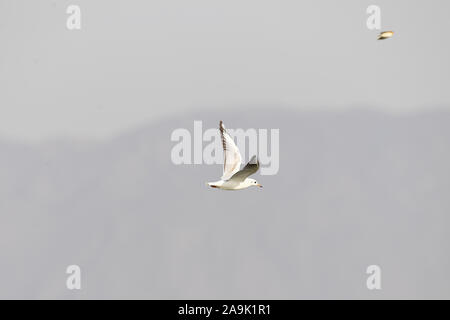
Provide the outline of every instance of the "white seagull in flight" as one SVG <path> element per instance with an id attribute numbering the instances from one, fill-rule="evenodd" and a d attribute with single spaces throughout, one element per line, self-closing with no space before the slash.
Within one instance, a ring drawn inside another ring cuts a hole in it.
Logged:
<path id="1" fill-rule="evenodd" d="M 212 187 L 227 190 L 238 190 L 247 188 L 252 186 L 263 187 L 256 180 L 248 178 L 251 175 L 257 172 L 259 168 L 259 163 L 256 156 L 253 156 L 247 165 L 241 170 L 240 168 L 242 160 L 240 152 L 231 136 L 227 133 L 222 121 L 220 121 L 220 130 L 224 154 L 224 162 L 223 175 L 219 181 L 206 183 Z"/>

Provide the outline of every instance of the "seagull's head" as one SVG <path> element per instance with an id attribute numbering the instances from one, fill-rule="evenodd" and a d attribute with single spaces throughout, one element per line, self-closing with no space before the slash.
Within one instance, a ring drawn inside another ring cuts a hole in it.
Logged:
<path id="1" fill-rule="evenodd" d="M 246 180 L 249 180 L 246 182 L 250 185 L 248 186 L 253 186 L 262 188 L 263 186 L 260 184 L 254 179 L 247 178 Z"/>

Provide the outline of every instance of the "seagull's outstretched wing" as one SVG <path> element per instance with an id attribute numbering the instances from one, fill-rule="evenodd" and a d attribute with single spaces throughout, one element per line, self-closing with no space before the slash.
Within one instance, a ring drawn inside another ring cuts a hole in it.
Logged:
<path id="1" fill-rule="evenodd" d="M 259 162 L 256 157 L 254 155 L 244 168 L 233 175 L 230 179 L 230 180 L 238 182 L 241 182 L 251 175 L 257 172 L 259 168 Z"/>
<path id="2" fill-rule="evenodd" d="M 224 166 L 222 180 L 227 180 L 231 178 L 235 173 L 239 171 L 242 161 L 240 153 L 234 141 L 228 133 L 227 133 L 222 121 L 220 121 L 220 130 L 222 142 L 224 153 Z"/>

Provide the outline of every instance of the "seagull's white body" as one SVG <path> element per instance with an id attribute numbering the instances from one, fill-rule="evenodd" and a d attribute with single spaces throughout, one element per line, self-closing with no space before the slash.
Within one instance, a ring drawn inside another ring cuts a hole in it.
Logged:
<path id="1" fill-rule="evenodd" d="M 218 188 L 226 190 L 239 190 L 247 188 L 255 185 L 255 182 L 257 184 L 256 180 L 247 178 L 242 182 L 237 182 L 230 180 L 226 180 L 228 181 L 221 180 L 214 182 L 209 182 L 208 185 L 214 188 Z"/>
<path id="2" fill-rule="evenodd" d="M 254 186 L 262 187 L 256 180 L 248 178 L 248 177 L 256 172 L 259 168 L 259 163 L 255 155 L 246 166 L 241 171 L 240 168 L 242 160 L 239 150 L 230 135 L 226 131 L 222 121 L 220 121 L 220 130 L 224 154 L 224 164 L 223 175 L 219 181 L 206 183 L 211 187 L 226 190 L 239 190 Z"/>

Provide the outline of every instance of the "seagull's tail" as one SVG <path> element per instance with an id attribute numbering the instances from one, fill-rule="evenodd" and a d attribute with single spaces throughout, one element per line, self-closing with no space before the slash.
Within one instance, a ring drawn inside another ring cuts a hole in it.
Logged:
<path id="1" fill-rule="evenodd" d="M 206 182 L 206 185 L 211 187 L 213 188 L 217 188 L 219 187 L 213 184 L 215 183 L 212 183 Z"/>

